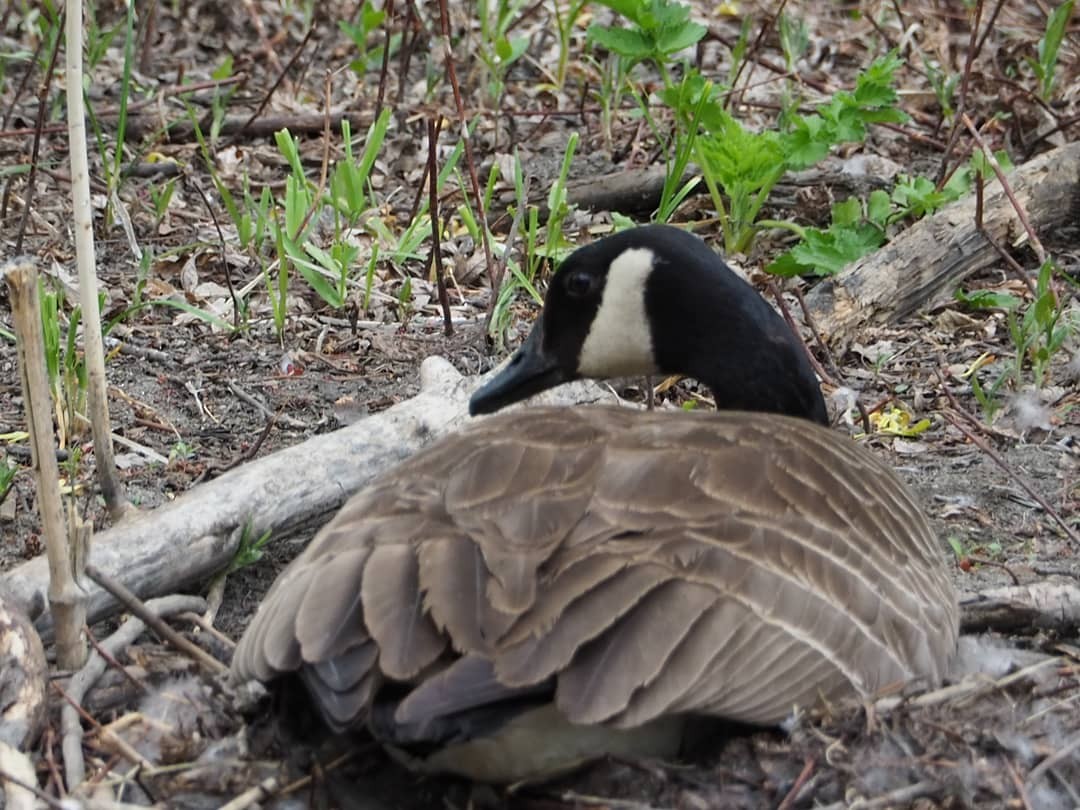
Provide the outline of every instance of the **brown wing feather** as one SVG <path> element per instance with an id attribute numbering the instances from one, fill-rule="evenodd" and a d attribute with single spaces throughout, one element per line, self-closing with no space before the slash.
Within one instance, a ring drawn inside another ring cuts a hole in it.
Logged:
<path id="1" fill-rule="evenodd" d="M 378 676 L 373 667 L 378 651 L 373 641 L 338 652 L 333 657 L 300 668 L 301 676 L 331 728 L 340 733 L 352 727 L 357 720 L 363 717 L 369 707 L 379 680 Z"/>
<path id="2" fill-rule="evenodd" d="M 371 553 L 370 549 L 364 547 L 343 550 L 328 557 L 325 565 L 321 566 L 315 587 L 309 587 L 297 611 L 295 622 L 295 634 L 301 648 L 303 660 L 322 661 L 333 655 L 335 651 L 366 640 L 368 633 L 364 624 L 360 584 L 363 571 Z"/>
<path id="3" fill-rule="evenodd" d="M 583 724 L 605 722 L 626 709 L 634 692 L 656 679 L 664 668 L 671 654 L 702 613 L 717 601 L 717 592 L 710 587 L 670 580 L 651 591 L 614 626 L 582 649 L 558 676 L 557 705 L 572 722 Z"/>
<path id="4" fill-rule="evenodd" d="M 384 544 L 375 546 L 368 558 L 360 585 L 365 623 L 379 650 L 379 668 L 390 678 L 405 680 L 412 678 L 436 659 L 446 645 L 446 637 L 440 634 L 428 615 L 422 610 L 422 597 L 419 590 L 419 567 L 415 549 L 406 545 Z"/>
<path id="5" fill-rule="evenodd" d="M 668 712 L 703 711 L 768 723 L 819 697 L 871 691 L 898 677 L 941 678 L 957 636 L 957 607 L 940 546 L 912 498 L 887 468 L 859 447 L 806 422 L 774 416 L 737 414 L 647 414 L 616 409 L 537 409 L 488 418 L 417 455 L 349 501 L 274 586 L 238 647 L 234 667 L 241 676 L 262 678 L 298 669 L 337 724 L 360 722 L 380 677 L 421 680 L 449 650 L 481 655 L 495 664 L 491 695 L 558 677 L 559 703 L 575 720 L 632 727 Z M 451 694 L 460 680 L 444 678 L 439 687 L 440 706 L 471 696 Z"/>
<path id="6" fill-rule="evenodd" d="M 490 574 L 479 547 L 466 536 L 436 538 L 422 542 L 419 547 L 420 580 L 425 606 L 435 623 L 452 641 L 457 651 L 490 654 L 493 645 L 513 619 L 515 615 L 499 612 L 488 599 Z"/>
<path id="7" fill-rule="evenodd" d="M 582 646 L 613 626 L 650 591 L 672 577 L 671 573 L 659 565 L 639 565 L 624 570 L 606 580 L 573 602 L 551 627 L 545 632 L 538 626 L 536 634 L 495 652 L 496 672 L 509 685 L 525 685 L 543 680 L 565 668 Z"/>
<path id="8" fill-rule="evenodd" d="M 282 672 L 295 670 L 301 662 L 300 645 L 295 632 L 295 616 L 310 584 L 318 573 L 315 569 L 301 567 L 280 587 L 264 605 L 265 609 L 256 619 L 255 632 L 260 638 L 259 649 L 261 654 L 260 669 Z"/>

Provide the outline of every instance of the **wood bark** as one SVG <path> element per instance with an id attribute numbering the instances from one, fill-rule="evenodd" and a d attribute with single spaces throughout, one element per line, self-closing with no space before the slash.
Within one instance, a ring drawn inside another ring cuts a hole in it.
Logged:
<path id="1" fill-rule="evenodd" d="M 254 538 L 269 530 L 276 539 L 305 525 L 321 522 L 370 479 L 424 447 L 466 419 L 468 397 L 481 380 L 461 377 L 445 359 L 431 356 L 421 365 L 421 394 L 336 432 L 315 436 L 302 443 L 244 465 L 195 488 L 165 506 L 129 518 L 108 530 L 96 533 L 90 553 L 91 562 L 143 599 L 177 591 L 190 583 L 204 580 L 230 563 L 246 526 Z M 39 557 L 0 574 L 0 586 L 35 619 L 43 638 L 52 638 L 51 617 L 44 610 L 49 573 L 45 559 Z M 576 383 L 536 398 L 549 403 L 594 401 L 614 397 L 593 383 Z M 119 605 L 97 585 L 88 585 L 87 620 L 93 623 L 119 610 Z"/>
<path id="2" fill-rule="evenodd" d="M 1018 586 L 1002 587 L 985 590 L 961 602 L 962 620 L 961 624 L 963 632 L 981 632 L 986 631 L 1009 632 L 1025 628 L 1037 627 L 1065 632 L 1080 625 L 1080 588 L 1068 581 L 1045 580 Z"/>
<path id="3" fill-rule="evenodd" d="M 46 720 L 48 667 L 42 643 L 29 620 L 17 606 L 0 591 L 0 742 L 25 751 L 37 741 Z"/>
<path id="4" fill-rule="evenodd" d="M 817 284 L 805 297 L 811 313 L 824 338 L 838 347 L 846 347 L 862 328 L 871 323 L 893 323 L 910 315 L 938 296 L 951 294 L 963 278 L 1000 260 L 996 251 L 976 225 L 976 199 L 974 194 L 950 205 L 899 234 L 891 243 Z M 1007 175 L 1018 202 L 1036 231 L 1045 231 L 1075 217 L 1080 194 L 1080 141 L 1041 155 Z M 983 205 L 983 229 L 1000 245 L 1007 248 L 1026 235 L 1015 210 L 996 179 L 986 184 Z"/>

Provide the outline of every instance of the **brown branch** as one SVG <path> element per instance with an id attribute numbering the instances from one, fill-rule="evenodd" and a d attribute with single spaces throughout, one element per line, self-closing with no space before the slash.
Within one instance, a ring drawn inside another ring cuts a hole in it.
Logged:
<path id="1" fill-rule="evenodd" d="M 315 25 L 312 24 L 301 43 L 294 51 L 290 59 L 284 67 L 279 66 L 279 72 L 273 84 L 264 95 L 259 104 L 249 117 L 238 129 L 230 143 L 234 143 L 239 134 L 244 133 L 261 114 L 282 82 L 305 48 L 315 31 Z"/>
<path id="2" fill-rule="evenodd" d="M 739 80 L 746 65 L 752 60 L 757 61 L 761 43 L 772 28 L 786 6 L 787 0 L 781 0 L 775 12 L 769 15 L 763 23 L 756 38 L 748 50 L 744 59 L 739 66 L 731 83 L 732 91 L 727 97 L 726 104 L 727 109 L 731 109 L 735 104 L 740 103 L 746 89 L 745 87 L 736 95 L 734 90 L 738 85 Z M 786 68 L 782 71 L 782 75 L 788 75 Z"/>
<path id="3" fill-rule="evenodd" d="M 175 631 L 122 584 L 92 565 L 87 565 L 86 572 L 90 578 L 115 598 L 128 610 L 141 620 L 163 639 L 213 673 L 222 673 L 228 670 L 226 666 L 208 653 Z"/>
<path id="4" fill-rule="evenodd" d="M 190 177 L 192 187 L 196 190 L 213 222 L 219 240 L 220 260 L 232 304 L 233 316 L 232 320 L 234 330 L 239 331 L 240 327 L 240 311 L 239 302 L 232 282 L 231 271 L 229 263 L 226 241 L 215 210 L 197 179 Z"/>
<path id="5" fill-rule="evenodd" d="M 26 183 L 26 197 L 24 201 L 22 215 L 17 233 L 14 254 L 19 255 L 23 250 L 23 240 L 33 202 L 36 176 L 47 101 L 49 84 L 54 72 L 60 44 L 62 38 L 57 35 L 46 72 L 39 87 L 37 112 L 36 117 L 30 167 Z M 63 11 L 57 24 L 63 25 Z"/>
<path id="6" fill-rule="evenodd" d="M 475 202 L 477 209 L 489 283 L 494 282 L 494 269 L 488 233 L 488 223 L 474 158 L 465 106 L 462 97 L 455 67 L 455 62 L 450 39 L 450 26 L 447 0 L 439 0 L 440 20 L 447 72 L 450 79 L 461 128 L 467 166 Z"/>
<path id="7" fill-rule="evenodd" d="M 816 764 L 814 757 L 806 757 L 803 768 L 789 791 L 776 810 L 790 810 L 794 807 L 800 792 L 808 781 L 814 770 Z"/>
<path id="8" fill-rule="evenodd" d="M 1017 199 L 1005 174 L 993 153 L 987 146 L 981 135 L 965 112 L 960 116 L 974 139 L 979 146 L 995 174 L 1026 232 L 1033 249 L 1041 265 L 1047 261 L 1047 254 L 1028 218 L 1026 212 Z"/>
<path id="9" fill-rule="evenodd" d="M 428 147 L 429 213 L 432 230 L 432 265 L 436 280 L 439 301 L 442 309 L 444 321 L 444 334 L 448 337 L 454 335 L 445 280 L 442 264 L 441 239 L 441 222 L 439 213 L 437 147 L 439 128 L 435 120 L 429 116 L 427 123 Z"/>
<path id="10" fill-rule="evenodd" d="M 957 107 L 944 151 L 936 182 L 936 186 L 940 189 L 944 184 L 952 151 L 959 137 L 962 121 L 966 108 L 970 78 L 974 60 L 977 54 L 977 37 L 983 9 L 983 0 L 977 0 L 974 10 L 974 18 L 970 27 L 968 48 L 966 54 L 965 64 L 961 79 Z"/>
<path id="11" fill-rule="evenodd" d="M 67 789 L 72 792 L 85 778 L 85 766 L 82 753 L 83 730 L 80 721 L 81 704 L 86 694 L 106 670 L 106 663 L 100 654 L 94 653 L 68 683 L 64 693 L 67 704 L 61 710 L 62 745 Z M 175 595 L 152 600 L 140 607 L 154 616 L 162 616 L 185 611 L 198 611 L 205 608 L 205 601 L 198 596 Z M 100 646 L 113 655 L 133 643 L 145 629 L 145 624 L 139 618 L 130 618 Z M 52 767 L 51 746 L 46 746 L 47 758 Z"/>

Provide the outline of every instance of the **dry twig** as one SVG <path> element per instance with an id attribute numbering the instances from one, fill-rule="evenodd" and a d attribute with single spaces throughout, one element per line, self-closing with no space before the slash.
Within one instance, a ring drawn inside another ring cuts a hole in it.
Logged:
<path id="1" fill-rule="evenodd" d="M 148 625 L 156 634 L 182 652 L 188 655 L 210 672 L 222 673 L 227 671 L 228 667 L 175 631 L 157 614 L 151 610 L 122 584 L 92 565 L 87 565 L 86 574 L 95 582 L 111 594 L 128 610 Z"/>
<path id="2" fill-rule="evenodd" d="M 107 668 L 107 661 L 95 651 L 82 668 L 71 678 L 66 691 L 67 704 L 61 710 L 62 749 L 64 758 L 65 780 L 69 793 L 85 780 L 85 764 L 82 753 L 83 730 L 80 721 L 80 714 L 76 707 L 80 706 L 86 694 Z M 187 611 L 199 612 L 205 608 L 205 601 L 198 596 L 175 595 L 147 601 L 143 607 L 152 616 L 159 617 Z M 146 626 L 140 618 L 129 618 L 112 636 L 101 642 L 101 647 L 114 657 L 122 650 L 131 645 L 143 632 Z"/>

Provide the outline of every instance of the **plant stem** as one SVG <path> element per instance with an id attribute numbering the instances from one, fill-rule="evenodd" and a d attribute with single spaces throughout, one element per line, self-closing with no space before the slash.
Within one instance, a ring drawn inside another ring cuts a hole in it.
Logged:
<path id="1" fill-rule="evenodd" d="M 32 459 L 37 481 L 37 496 L 49 567 L 48 597 L 56 629 L 57 665 L 64 669 L 80 669 L 85 659 L 87 649 L 81 633 L 86 621 L 86 593 L 76 582 L 73 560 L 86 556 L 71 549 L 68 542 L 68 529 L 62 506 L 51 413 L 51 398 L 47 379 L 37 269 L 32 263 L 25 261 L 8 267 L 5 273 L 18 339 L 17 348 L 27 426 L 31 441 Z"/>

